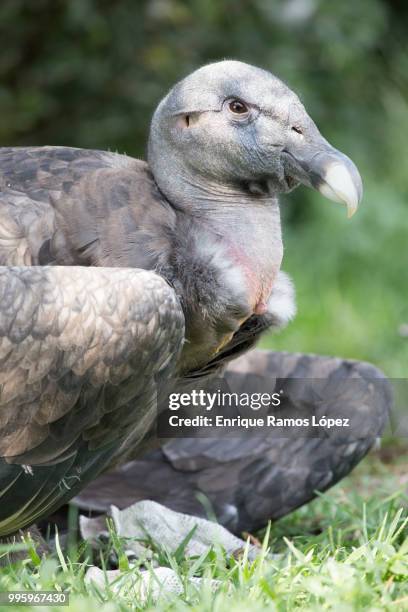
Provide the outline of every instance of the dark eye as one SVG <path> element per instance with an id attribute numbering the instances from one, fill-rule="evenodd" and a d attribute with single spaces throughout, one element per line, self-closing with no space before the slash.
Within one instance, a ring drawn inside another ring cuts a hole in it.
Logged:
<path id="1" fill-rule="evenodd" d="M 229 110 L 235 114 L 244 114 L 248 112 L 248 107 L 242 102 L 239 100 L 235 99 L 230 102 L 229 103 Z"/>
<path id="2" fill-rule="evenodd" d="M 297 126 L 293 126 L 291 129 L 297 133 L 301 135 L 303 134 L 303 132 L 301 128 Z"/>

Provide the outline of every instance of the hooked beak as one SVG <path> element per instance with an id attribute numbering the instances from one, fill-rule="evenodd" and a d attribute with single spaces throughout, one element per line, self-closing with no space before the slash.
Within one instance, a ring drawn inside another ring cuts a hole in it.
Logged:
<path id="1" fill-rule="evenodd" d="M 289 157 L 288 170 L 289 174 L 302 183 L 316 189 L 323 195 L 329 199 L 346 205 L 349 219 L 355 213 L 362 198 L 363 190 L 361 177 L 354 163 L 345 155 L 334 148 L 319 134 L 319 138 L 312 144 L 303 143 L 295 147 L 285 148 L 284 153 Z"/>

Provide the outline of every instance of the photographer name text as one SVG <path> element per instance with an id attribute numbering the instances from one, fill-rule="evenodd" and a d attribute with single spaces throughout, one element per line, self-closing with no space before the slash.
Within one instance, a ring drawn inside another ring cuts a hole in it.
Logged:
<path id="1" fill-rule="evenodd" d="M 181 417 L 177 415 L 171 415 L 168 420 L 170 427 L 199 428 L 210 428 L 214 427 L 219 428 L 242 428 L 247 429 L 265 427 L 286 427 L 299 428 L 316 427 L 330 429 L 333 427 L 350 427 L 350 418 L 328 418 L 324 416 L 319 417 L 313 416 L 305 418 L 280 418 L 270 414 L 266 417 L 226 417 L 219 415 L 212 417 L 201 415 L 193 417 Z"/>

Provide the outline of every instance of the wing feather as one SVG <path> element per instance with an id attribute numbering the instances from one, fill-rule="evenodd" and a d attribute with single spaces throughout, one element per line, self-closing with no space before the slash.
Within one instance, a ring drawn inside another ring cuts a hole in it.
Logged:
<path id="1" fill-rule="evenodd" d="M 184 335 L 184 319 L 177 297 L 166 281 L 152 272 L 123 268 L 53 267 L 0 267 L 0 353 L 3 365 L 0 376 L 0 453 L 10 461 L 28 463 L 58 460 L 58 454 L 80 438 L 92 441 L 94 447 L 116 439 L 119 444 L 131 434 L 132 429 L 142 421 L 149 426 L 155 417 L 154 410 L 160 376 L 167 380 L 174 371 Z M 40 446 L 59 429 L 60 444 L 39 453 Z"/>
<path id="2" fill-rule="evenodd" d="M 109 254 L 109 246 L 99 244 L 96 220 L 102 221 L 108 219 L 112 241 L 121 230 L 122 224 L 131 221 L 129 206 L 133 194 L 141 202 L 150 192 L 151 179 L 145 162 L 115 153 L 65 147 L 17 147 L 13 148 L 0 148 L 0 265 L 45 265 L 88 264 L 91 251 L 102 260 L 102 251 Z M 105 265 L 113 265 L 104 256 Z M 105 188 L 100 188 L 102 180 Z"/>

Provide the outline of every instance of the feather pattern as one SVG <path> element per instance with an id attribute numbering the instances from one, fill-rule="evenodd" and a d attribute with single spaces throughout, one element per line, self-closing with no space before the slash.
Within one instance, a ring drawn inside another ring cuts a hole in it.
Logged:
<path id="1" fill-rule="evenodd" d="M 38 487 L 45 471 L 61 471 L 64 466 L 69 468 L 54 484 L 54 494 L 44 485 L 54 507 L 68 490 L 83 486 L 96 460 L 99 468 L 111 461 L 118 461 L 130 446 L 137 446 L 151 429 L 157 415 L 158 397 L 175 370 L 184 335 L 184 318 L 178 299 L 165 280 L 151 272 L 128 268 L 60 267 L 0 267 L 0 352 L 2 359 L 0 382 L 0 445 L 2 481 L 2 495 L 9 498 L 15 487 L 8 489 L 9 481 L 17 479 L 27 498 L 34 493 L 40 516 L 48 503 Z M 0 510 L 0 533 L 9 530 L 8 514 L 16 504 L 20 511 L 20 495 L 9 499 L 9 503 Z M 33 508 L 30 502 L 29 513 L 22 512 L 16 526 L 31 522 Z M 80 467 L 76 480 L 71 471 L 73 465 Z M 24 473 L 23 464 L 32 466 L 32 473 Z M 78 458 L 82 456 L 88 459 L 77 466 Z M 63 483 L 73 479 L 68 489 Z"/>
<path id="2" fill-rule="evenodd" d="M 265 526 L 269 520 L 276 520 L 314 498 L 317 490 L 324 491 L 346 475 L 366 454 L 386 425 L 392 399 L 390 385 L 379 370 L 370 364 L 315 355 L 293 354 L 255 350 L 230 363 L 221 379 L 200 384 L 200 388 L 210 392 L 217 388 L 226 388 L 229 392 L 250 394 L 271 393 L 284 388 L 287 403 L 285 409 L 276 412 L 281 417 L 300 407 L 305 417 L 320 412 L 316 404 L 314 380 L 324 382 L 322 387 L 321 409 L 326 417 L 338 418 L 341 413 L 352 417 L 353 427 L 340 435 L 333 433 L 319 437 L 278 437 L 276 433 L 267 430 L 228 437 L 222 430 L 217 436 L 213 429 L 210 437 L 177 438 L 166 442 L 162 447 L 102 475 L 82 491 L 74 501 L 81 509 L 109 512 L 113 498 L 118 508 L 125 508 L 140 500 L 151 499 L 179 512 L 207 517 L 209 505 L 220 523 L 237 534 L 246 531 L 252 532 Z M 299 383 L 291 389 L 291 382 L 296 379 Z M 201 503 L 204 495 L 207 503 Z"/>

